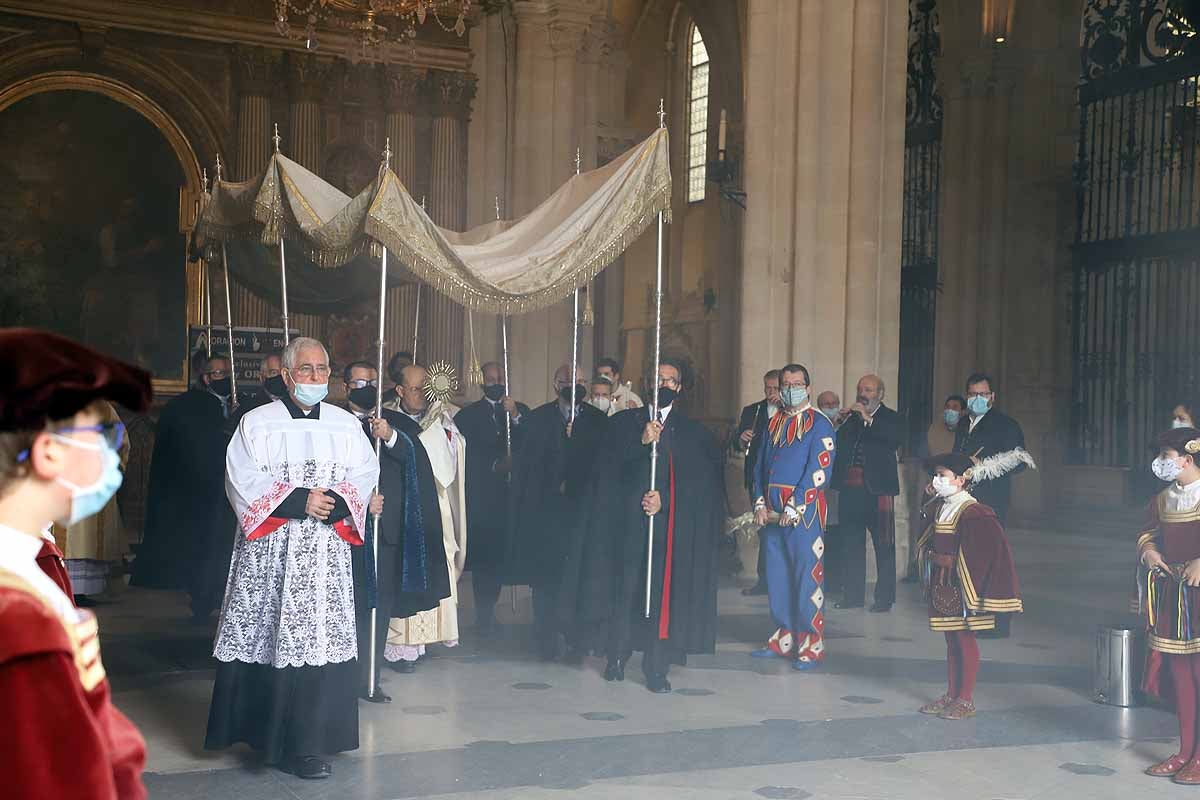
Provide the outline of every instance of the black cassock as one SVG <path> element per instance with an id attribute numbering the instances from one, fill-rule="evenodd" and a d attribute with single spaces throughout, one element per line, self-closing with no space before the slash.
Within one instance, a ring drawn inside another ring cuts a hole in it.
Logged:
<path id="1" fill-rule="evenodd" d="M 609 528 L 612 539 L 611 562 L 607 572 L 611 587 L 607 650 L 609 658 L 627 658 L 634 649 L 644 651 L 643 670 L 648 674 L 665 674 L 670 663 L 685 664 L 687 655 L 715 651 L 717 615 L 717 549 L 724 517 L 722 454 L 711 433 L 676 406 L 668 414 L 659 444 L 656 487 L 662 496 L 662 509 L 654 517 L 653 563 L 650 619 L 644 617 L 648 522 L 640 502 L 648 490 L 651 447 L 640 442 L 651 409 L 645 408 L 627 410 L 613 417 L 608 439 L 614 449 L 614 465 L 601 470 L 596 507 L 589 511 L 590 539 L 599 539 L 603 528 Z M 604 558 L 595 558 L 586 579 L 592 584 L 582 602 L 603 602 L 602 592 L 596 588 L 596 573 L 605 571 Z M 664 604 L 664 586 L 669 576 L 669 587 Z M 588 616 L 600 616 L 593 608 Z"/>
<path id="2" fill-rule="evenodd" d="M 186 588 L 192 596 L 193 612 L 204 615 L 221 604 L 237 525 L 224 491 L 225 453 L 229 438 L 221 401 L 207 390 L 193 388 L 166 404 L 159 418 L 149 476 L 144 538 L 137 551 L 131 583 L 138 586 L 169 589 Z"/>

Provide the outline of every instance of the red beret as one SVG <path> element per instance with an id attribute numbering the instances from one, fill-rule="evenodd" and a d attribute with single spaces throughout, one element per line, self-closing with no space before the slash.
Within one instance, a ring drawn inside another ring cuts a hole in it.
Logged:
<path id="1" fill-rule="evenodd" d="M 41 330 L 25 328 L 0 329 L 0 431 L 37 430 L 43 428 L 47 422 L 68 419 L 98 398 L 113 401 L 133 411 L 144 411 L 149 405 L 152 394 L 149 372 L 109 357 L 62 336 Z"/>

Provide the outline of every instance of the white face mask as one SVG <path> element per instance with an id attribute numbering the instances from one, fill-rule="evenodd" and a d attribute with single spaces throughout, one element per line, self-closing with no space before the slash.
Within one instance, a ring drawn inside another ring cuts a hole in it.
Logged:
<path id="1" fill-rule="evenodd" d="M 767 407 L 767 415 L 768 419 L 774 416 L 779 410 L 778 404 L 768 403 L 766 409 Z"/>
<path id="2" fill-rule="evenodd" d="M 931 483 L 934 490 L 938 495 L 944 498 L 949 497 L 960 491 L 960 488 L 949 478 L 940 474 L 933 477 Z"/>
<path id="3" fill-rule="evenodd" d="M 1178 418 L 1174 418 L 1172 422 L 1172 429 L 1178 429 L 1192 427 L 1190 423 L 1184 420 Z"/>
<path id="4" fill-rule="evenodd" d="M 1152 471 L 1156 477 L 1163 481 L 1169 482 L 1177 479 L 1184 468 L 1179 464 L 1177 459 L 1171 459 L 1162 457 L 1158 457 L 1152 463 L 1151 467 Z"/>
<path id="5" fill-rule="evenodd" d="M 606 413 L 610 410 L 612 403 L 611 397 L 605 396 L 600 396 L 594 397 L 589 401 L 595 408 Z"/>

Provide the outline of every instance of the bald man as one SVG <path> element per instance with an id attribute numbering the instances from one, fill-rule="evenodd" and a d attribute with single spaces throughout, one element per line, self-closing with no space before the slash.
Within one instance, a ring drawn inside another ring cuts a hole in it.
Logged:
<path id="1" fill-rule="evenodd" d="M 512 499 L 506 566 L 508 583 L 531 585 L 535 630 L 541 658 L 551 661 L 564 655 L 564 643 L 575 651 L 589 632 L 564 629 L 557 605 L 566 562 L 582 529 L 575 521 L 603 442 L 608 417 L 585 401 L 587 383 L 581 370 L 572 382 L 570 366 L 564 365 L 556 371 L 554 381 L 556 398 L 522 416 L 522 446 L 514 453 Z"/>
<path id="2" fill-rule="evenodd" d="M 833 488 L 838 491 L 838 538 L 837 555 L 842 567 L 843 600 L 834 606 L 840 609 L 863 607 L 865 600 L 865 534 L 870 530 L 875 552 L 878 577 L 871 612 L 887 613 L 895 603 L 896 586 L 894 500 L 899 493 L 897 454 L 902 438 L 902 423 L 898 414 L 883 404 L 886 388 L 880 376 L 871 374 L 862 377 L 857 384 L 855 404 L 839 413 L 837 443 L 839 455 L 834 468 Z"/>

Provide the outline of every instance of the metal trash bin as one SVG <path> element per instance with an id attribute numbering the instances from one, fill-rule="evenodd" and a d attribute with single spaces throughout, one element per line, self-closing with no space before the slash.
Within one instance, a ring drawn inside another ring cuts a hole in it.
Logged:
<path id="1" fill-rule="evenodd" d="M 1145 657 L 1145 634 L 1141 629 L 1128 626 L 1102 626 L 1097 628 L 1092 680 L 1092 695 L 1095 702 L 1121 707 L 1132 707 L 1140 704 L 1140 689 Z"/>

